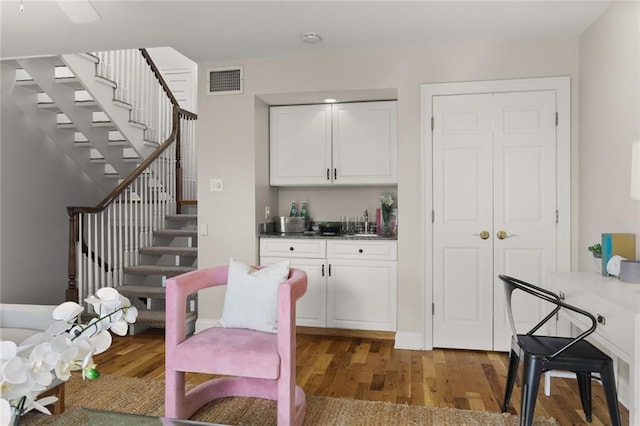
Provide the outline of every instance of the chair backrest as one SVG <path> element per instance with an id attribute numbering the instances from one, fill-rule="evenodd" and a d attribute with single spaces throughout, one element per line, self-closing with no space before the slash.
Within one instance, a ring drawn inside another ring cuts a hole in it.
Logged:
<path id="1" fill-rule="evenodd" d="M 507 312 L 512 330 L 513 336 L 517 339 L 518 332 L 515 324 L 512 303 L 512 295 L 515 290 L 520 290 L 551 304 L 556 305 L 554 309 L 531 329 L 525 334 L 532 335 L 559 312 L 562 308 L 567 309 L 585 316 L 591 320 L 591 327 L 587 330 L 578 336 L 569 344 L 551 356 L 552 358 L 595 331 L 597 323 L 594 316 L 588 312 L 562 301 L 559 295 L 548 290 L 515 278 L 504 275 L 498 275 L 503 282 L 505 291 Z"/>

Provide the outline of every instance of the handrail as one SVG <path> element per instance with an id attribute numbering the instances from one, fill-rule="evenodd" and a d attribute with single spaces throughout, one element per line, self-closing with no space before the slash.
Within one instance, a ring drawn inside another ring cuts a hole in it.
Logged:
<path id="1" fill-rule="evenodd" d="M 103 199 L 95 206 L 68 206 L 69 222 L 68 283 L 65 299 L 77 302 L 79 298 L 78 279 L 78 259 L 84 264 L 88 259 L 100 259 L 100 263 L 93 261 L 93 265 L 102 265 L 99 269 L 104 270 L 103 266 L 109 264 L 115 248 L 109 248 L 109 259 L 104 258 L 89 248 L 84 239 L 83 229 L 90 221 L 90 217 L 99 218 L 102 222 L 94 230 L 93 240 L 97 239 L 100 232 L 101 244 L 104 245 L 104 232 L 124 225 L 115 222 L 123 221 L 122 216 L 112 217 L 110 212 L 123 207 L 111 206 L 116 200 L 121 200 L 119 205 L 135 203 L 131 194 L 137 192 L 148 192 L 152 203 L 164 202 L 169 190 L 173 192 L 174 203 L 179 207 L 182 201 L 182 171 L 180 151 L 182 120 L 197 120 L 197 115 L 180 107 L 167 84 L 145 49 L 139 49 L 141 55 L 169 100 L 172 112 L 165 116 L 172 118 L 171 131 L 167 138 Z M 171 167 L 175 172 L 174 187 L 167 181 L 163 180 L 164 193 L 157 189 L 157 182 L 155 189 L 142 188 L 140 182 L 155 179 L 142 175 L 149 171 L 161 169 L 165 171 L 165 176 L 173 176 L 166 168 Z M 119 240 L 119 250 L 126 250 L 124 264 L 122 254 L 114 261 L 120 267 L 132 264 L 130 242 L 122 242 L 122 230 L 119 235 L 113 235 L 114 240 Z M 153 225 L 145 224 L 147 230 L 157 227 L 156 211 L 148 207 L 146 213 L 152 217 Z M 136 239 L 136 248 L 140 232 L 144 232 L 143 225 L 134 224 L 135 230 L 131 232 L 131 240 Z M 125 212 L 124 220 L 133 220 L 133 216 L 140 215 L 143 207 L 139 207 L 127 217 Z M 88 257 L 84 260 L 78 257 L 78 248 Z M 114 267 L 106 269 L 107 273 L 118 274 Z M 162 155 L 171 147 L 175 145 L 175 149 L 168 153 L 169 157 Z M 193 127 L 187 127 L 187 133 L 194 134 Z M 108 236 L 108 244 L 111 244 L 111 236 Z M 89 270 L 92 265 L 84 266 Z M 111 277 L 107 280 L 118 281 Z M 97 246 L 96 251 L 103 251 Z M 142 204 L 146 203 L 143 199 Z"/>
<path id="2" fill-rule="evenodd" d="M 166 82 L 157 68 L 155 64 L 148 53 L 146 49 L 140 48 L 140 52 L 155 75 L 166 94 L 170 98 L 171 102 L 174 106 L 179 106 L 178 102 L 171 91 Z"/>

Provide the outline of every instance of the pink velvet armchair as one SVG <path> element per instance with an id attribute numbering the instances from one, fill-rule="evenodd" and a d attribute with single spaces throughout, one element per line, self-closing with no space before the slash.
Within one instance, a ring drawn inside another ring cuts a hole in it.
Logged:
<path id="1" fill-rule="evenodd" d="M 231 396 L 243 396 L 269 399 L 277 401 L 277 425 L 301 425 L 305 416 L 306 402 L 304 391 L 295 384 L 296 339 L 295 318 L 296 301 L 305 293 L 307 286 L 307 277 L 305 272 L 291 267 L 288 280 L 278 286 L 278 333 L 261 332 L 248 329 L 213 327 L 187 337 L 185 331 L 186 302 L 189 295 L 205 288 L 227 284 L 228 266 L 221 266 L 190 272 L 167 280 L 166 291 L 167 302 L 166 311 L 166 366 L 165 417 L 187 419 L 206 403 L 216 399 Z M 192 372 L 222 375 L 227 377 L 212 379 L 185 392 L 185 372 Z"/>

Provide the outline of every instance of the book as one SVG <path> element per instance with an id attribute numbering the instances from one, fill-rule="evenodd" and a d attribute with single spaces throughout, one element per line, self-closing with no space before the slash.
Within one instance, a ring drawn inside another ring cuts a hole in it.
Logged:
<path id="1" fill-rule="evenodd" d="M 618 255 L 629 260 L 636 260 L 636 251 L 635 234 L 631 233 L 602 233 L 602 276 L 608 276 L 607 269 L 607 264 L 613 255 Z"/>

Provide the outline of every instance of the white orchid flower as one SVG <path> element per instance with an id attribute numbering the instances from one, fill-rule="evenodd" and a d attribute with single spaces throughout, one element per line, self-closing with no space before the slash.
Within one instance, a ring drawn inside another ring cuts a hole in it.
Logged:
<path id="1" fill-rule="evenodd" d="M 14 358 L 17 354 L 17 346 L 15 342 L 9 341 L 0 341 L 0 362 L 8 360 Z"/>
<path id="2" fill-rule="evenodd" d="M 37 400 L 33 400 L 28 404 L 28 408 L 24 411 L 27 412 L 31 410 L 34 409 L 44 414 L 51 415 L 50 410 L 45 406 L 52 404 L 58 400 L 58 398 L 54 396 L 50 396 Z"/>
<path id="3" fill-rule="evenodd" d="M 21 357 L 16 356 L 10 359 L 3 363 L 2 368 L 2 376 L 3 382 L 15 385 L 21 384 L 26 382 L 29 378 L 28 371 L 28 367 L 27 360 Z"/>
<path id="4" fill-rule="evenodd" d="M 61 304 L 55 308 L 52 314 L 53 318 L 60 321 L 71 322 L 75 320 L 78 315 L 80 315 L 84 309 L 82 306 L 75 302 L 68 301 Z"/>
<path id="5" fill-rule="evenodd" d="M 31 380 L 40 385 L 46 387 L 53 381 L 53 376 L 51 372 L 57 361 L 57 354 L 53 352 L 50 343 L 42 343 L 36 346 L 35 346 L 29 357 L 28 363 L 29 369 L 29 373 Z"/>
<path id="6" fill-rule="evenodd" d="M 127 322 L 123 319 L 122 319 L 112 323 L 111 326 L 110 330 L 115 334 L 120 336 L 124 336 L 127 334 L 129 326 Z"/>
<path id="7" fill-rule="evenodd" d="M 138 309 L 133 306 L 129 306 L 125 311 L 125 315 L 124 320 L 128 323 L 134 323 L 137 319 L 138 313 Z"/>
<path id="8" fill-rule="evenodd" d="M 10 423 L 12 415 L 12 409 L 10 404 L 8 400 L 7 400 L 3 398 L 1 399 L 0 400 L 0 424 L 5 425 L 11 424 Z"/>
<path id="9" fill-rule="evenodd" d="M 110 346 L 112 342 L 112 335 L 106 330 L 104 330 L 91 337 L 89 341 L 91 346 L 93 349 L 93 354 L 99 354 L 107 350 Z"/>

